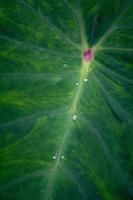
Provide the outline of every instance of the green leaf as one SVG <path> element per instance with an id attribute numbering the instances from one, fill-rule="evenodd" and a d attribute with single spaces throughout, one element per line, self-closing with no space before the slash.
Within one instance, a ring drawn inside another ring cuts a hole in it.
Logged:
<path id="1" fill-rule="evenodd" d="M 0 0 L 0 200 L 105 200 L 133 200 L 133 108 L 132 104 L 133 100 L 133 92 L 132 88 L 133 84 L 133 70 L 132 66 L 133 56 L 133 28 L 132 24 L 133 18 L 133 7 L 132 0 L 81 0 L 61 0 L 57 1 L 47 0 L 16 0 L 12 1 Z M 88 48 L 92 51 L 92 59 L 86 61 L 83 55 Z"/>

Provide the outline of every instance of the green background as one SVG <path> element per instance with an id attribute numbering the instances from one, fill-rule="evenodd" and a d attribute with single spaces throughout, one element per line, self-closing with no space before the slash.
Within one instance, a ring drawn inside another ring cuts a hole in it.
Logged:
<path id="1" fill-rule="evenodd" d="M 13 0 L 9 1 L 5 0 L 1 0 L 0 3 L 0 200 L 133 200 L 133 105 L 133 88 L 133 69 L 132 65 L 133 57 L 133 2 L 129 0 L 73 0 L 69 1 L 65 0 Z M 83 61 L 83 51 L 88 48 L 92 48 L 93 54 L 93 59 L 89 62 Z M 73 114 L 77 119 L 73 121 Z"/>

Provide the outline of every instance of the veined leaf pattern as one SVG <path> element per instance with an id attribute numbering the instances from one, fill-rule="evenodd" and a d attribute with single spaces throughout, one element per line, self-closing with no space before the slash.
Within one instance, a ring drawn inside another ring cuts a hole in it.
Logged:
<path id="1" fill-rule="evenodd" d="M 133 72 L 132 68 L 133 54 L 133 28 L 132 24 L 133 18 L 133 5 L 131 0 L 88 0 L 61 0 L 57 1 L 47 0 L 15 0 L 13 1 L 1 0 L 0 5 L 0 199 L 3 200 L 77 200 L 129 200 L 133 199 L 133 153 L 132 149 L 133 141 L 133 108 L 132 104 L 133 100 L 133 82 L 132 78 Z M 85 58 L 85 52 L 88 52 L 88 57 Z"/>

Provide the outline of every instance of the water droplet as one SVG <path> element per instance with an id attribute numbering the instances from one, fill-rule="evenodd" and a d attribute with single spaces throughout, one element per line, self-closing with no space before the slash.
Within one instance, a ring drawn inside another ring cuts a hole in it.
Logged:
<path id="1" fill-rule="evenodd" d="M 64 155 L 63 156 L 62 154 L 61 159 L 64 159 Z"/>
<path id="2" fill-rule="evenodd" d="M 54 160 L 58 158 L 57 157 L 55 154 L 53 157 Z"/>
<path id="3" fill-rule="evenodd" d="M 101 76 L 105 76 L 102 74 L 101 72 Z"/>
<path id="4" fill-rule="evenodd" d="M 83 112 L 80 113 L 83 114 Z"/>
<path id="5" fill-rule="evenodd" d="M 88 69 L 91 71 L 92 71 L 92 68 Z"/>
<path id="6" fill-rule="evenodd" d="M 73 120 L 77 120 L 78 116 L 77 114 L 74 114 L 72 117 Z"/>
<path id="7" fill-rule="evenodd" d="M 79 82 L 76 82 L 76 85 L 79 86 Z"/>
<path id="8" fill-rule="evenodd" d="M 87 82 L 89 80 L 86 78 L 84 78 L 84 82 Z"/>
<path id="9" fill-rule="evenodd" d="M 63 67 L 67 68 L 69 66 L 66 64 L 64 64 Z"/>

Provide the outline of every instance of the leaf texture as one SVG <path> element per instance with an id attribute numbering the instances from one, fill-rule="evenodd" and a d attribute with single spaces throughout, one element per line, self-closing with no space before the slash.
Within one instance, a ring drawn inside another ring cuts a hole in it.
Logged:
<path id="1" fill-rule="evenodd" d="M 133 70 L 132 66 L 133 56 L 133 4 L 132 0 L 81 0 L 61 0 L 57 1 L 47 0 L 16 0 L 12 1 L 0 0 L 0 200 L 89 200 L 133 200 L 133 108 L 132 104 L 133 100 L 133 92 L 132 88 L 133 84 Z M 91 48 L 93 56 L 89 62 L 85 61 L 83 55 L 85 50 Z"/>

